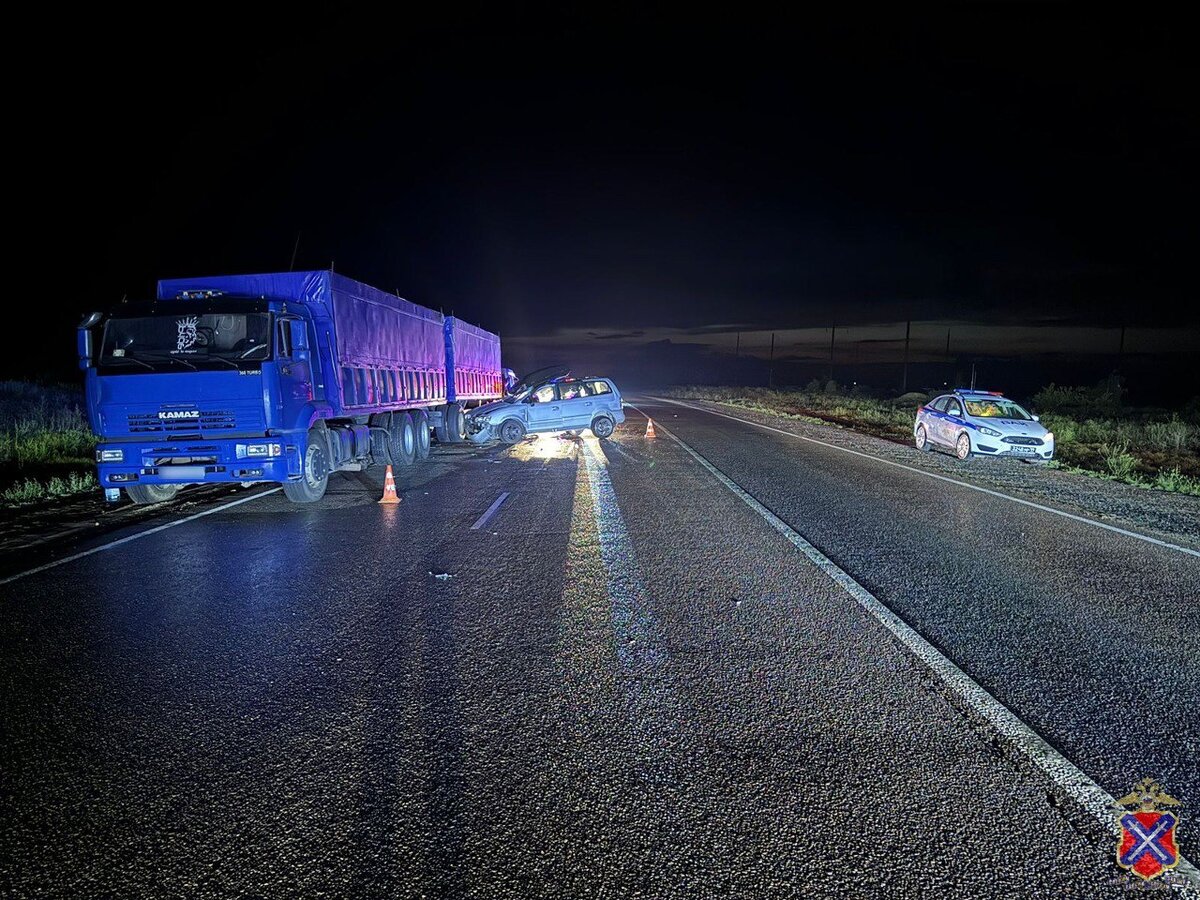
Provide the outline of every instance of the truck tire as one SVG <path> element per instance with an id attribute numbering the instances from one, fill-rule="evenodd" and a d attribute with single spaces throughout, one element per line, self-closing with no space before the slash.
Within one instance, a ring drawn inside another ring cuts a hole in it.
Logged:
<path id="1" fill-rule="evenodd" d="M 456 401 L 448 404 L 443 408 L 442 423 L 437 430 L 437 436 L 440 443 L 452 444 L 462 442 L 465 431 L 465 418 L 461 404 Z"/>
<path id="2" fill-rule="evenodd" d="M 507 444 L 514 444 L 520 441 L 526 435 L 526 430 L 523 424 L 517 419 L 508 419 L 501 424 L 499 428 L 499 435 L 501 440 Z"/>
<path id="3" fill-rule="evenodd" d="M 412 417 L 408 412 L 392 413 L 388 443 L 392 466 L 403 467 L 411 466 L 415 461 L 417 453 L 417 436 Z"/>
<path id="4" fill-rule="evenodd" d="M 282 486 L 285 495 L 292 503 L 309 503 L 319 501 L 326 492 L 329 475 L 329 459 L 325 432 L 320 429 L 310 429 L 307 436 L 305 456 L 303 460 L 300 480 L 295 482 L 285 482 Z"/>
<path id="5" fill-rule="evenodd" d="M 179 491 L 179 485 L 161 484 L 148 484 L 144 485 L 131 485 L 126 488 L 127 493 L 132 502 L 136 504 L 147 504 L 165 502 L 173 499 Z"/>
<path id="6" fill-rule="evenodd" d="M 431 448 L 431 437 L 428 413 L 424 410 L 419 410 L 413 413 L 413 418 L 416 440 L 416 456 L 418 460 L 424 460 L 429 457 Z"/>

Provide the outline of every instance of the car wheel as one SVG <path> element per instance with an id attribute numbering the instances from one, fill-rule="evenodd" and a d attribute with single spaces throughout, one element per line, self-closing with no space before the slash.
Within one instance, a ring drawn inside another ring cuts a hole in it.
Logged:
<path id="1" fill-rule="evenodd" d="M 418 410 L 412 414 L 416 443 L 416 458 L 423 461 L 429 457 L 431 448 L 431 437 L 428 413 L 424 410 Z"/>
<path id="2" fill-rule="evenodd" d="M 508 419 L 500 427 L 500 437 L 503 442 L 507 444 L 515 444 L 525 436 L 526 430 L 522 423 L 514 419 Z"/>
<path id="3" fill-rule="evenodd" d="M 915 437 L 915 445 L 917 449 L 924 452 L 928 452 L 932 449 L 929 443 L 928 438 L 927 431 L 924 425 L 920 425 L 917 430 Z"/>
<path id="4" fill-rule="evenodd" d="M 615 425 L 611 419 L 602 416 L 593 420 L 591 427 L 592 433 L 599 439 L 605 439 L 609 437 L 614 433 Z"/>
<path id="5" fill-rule="evenodd" d="M 319 501 L 326 491 L 328 483 L 329 467 L 324 433 L 316 429 L 309 430 L 303 467 L 300 480 L 295 482 L 287 482 L 282 485 L 284 494 L 292 503 L 309 503 Z"/>
<path id="6" fill-rule="evenodd" d="M 965 432 L 961 432 L 956 442 L 956 455 L 959 460 L 965 461 L 971 456 L 971 447 L 969 435 Z"/>
<path id="7" fill-rule="evenodd" d="M 131 485 L 126 488 L 127 493 L 132 502 L 136 504 L 149 504 L 169 501 L 175 497 L 179 489 L 179 485 L 161 484 L 148 484 L 144 485 Z"/>

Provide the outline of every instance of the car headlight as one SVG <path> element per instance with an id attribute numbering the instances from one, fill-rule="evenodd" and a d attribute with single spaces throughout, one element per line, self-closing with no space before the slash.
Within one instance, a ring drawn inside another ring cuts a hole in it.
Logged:
<path id="1" fill-rule="evenodd" d="M 110 449 L 98 450 L 96 453 L 97 462 L 123 462 L 123 449 Z"/>
<path id="2" fill-rule="evenodd" d="M 984 434 L 993 437 L 999 437 L 1003 434 L 996 430 L 992 429 L 988 427 L 980 426 L 980 431 Z"/>
<path id="3" fill-rule="evenodd" d="M 1048 443 L 1054 443 L 1054 432 L 1047 432 L 1044 437 L 1044 441 Z"/>

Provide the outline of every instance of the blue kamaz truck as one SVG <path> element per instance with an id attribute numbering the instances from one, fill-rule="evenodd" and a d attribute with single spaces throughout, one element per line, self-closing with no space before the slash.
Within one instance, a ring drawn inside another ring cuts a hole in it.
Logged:
<path id="1" fill-rule="evenodd" d="M 432 434 L 443 444 L 463 440 L 465 408 L 504 396 L 499 336 L 330 271 L 160 280 L 155 301 L 123 304 L 109 314 L 92 313 L 79 327 L 78 346 L 91 426 L 100 439 L 96 452 L 99 480 L 109 499 L 118 499 L 122 488 L 135 503 L 163 502 L 186 484 L 278 482 L 292 502 L 314 502 L 323 496 L 331 472 L 361 470 L 377 461 L 405 467 L 429 456 Z"/>

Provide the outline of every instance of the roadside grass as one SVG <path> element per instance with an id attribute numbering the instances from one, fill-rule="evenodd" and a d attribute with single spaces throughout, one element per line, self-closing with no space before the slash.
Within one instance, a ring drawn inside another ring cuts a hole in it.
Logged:
<path id="1" fill-rule="evenodd" d="M 97 488 L 93 470 L 95 440 L 86 418 L 82 393 L 78 388 L 62 385 L 47 385 L 18 381 L 0 381 L 0 503 L 9 506 L 31 503 Z"/>
<path id="2" fill-rule="evenodd" d="M 1121 407 L 1119 390 L 1105 382 L 1095 388 L 1068 388 L 1051 384 L 1034 395 L 1027 407 L 1040 414 L 1041 422 L 1056 435 L 1056 460 L 1050 465 L 1063 470 L 1159 490 L 1200 496 L 1200 405 L 1193 401 L 1182 412 Z M 815 423 L 832 424 L 907 443 L 911 441 L 915 410 L 932 397 L 916 392 L 888 400 L 845 389 L 834 383 L 812 382 L 803 390 L 776 390 L 752 387 L 679 386 L 668 389 L 665 395 L 681 399 L 701 399 Z"/>

